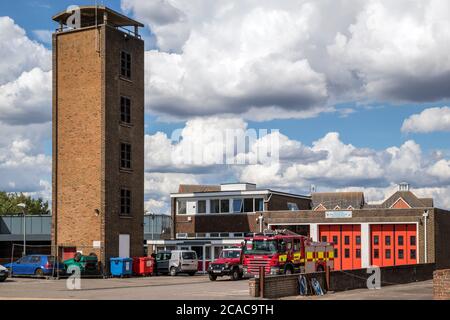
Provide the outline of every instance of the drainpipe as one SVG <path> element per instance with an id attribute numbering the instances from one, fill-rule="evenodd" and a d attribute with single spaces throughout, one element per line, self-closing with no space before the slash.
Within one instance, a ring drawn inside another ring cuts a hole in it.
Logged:
<path id="1" fill-rule="evenodd" d="M 428 210 L 424 210 L 423 216 L 424 220 L 424 251 L 425 263 L 428 263 L 428 259 L 427 257 L 428 253 L 427 248 L 427 222 L 428 214 L 429 216 Z"/>

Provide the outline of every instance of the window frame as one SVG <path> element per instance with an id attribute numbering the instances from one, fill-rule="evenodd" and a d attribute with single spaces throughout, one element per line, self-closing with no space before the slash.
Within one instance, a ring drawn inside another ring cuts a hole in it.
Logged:
<path id="1" fill-rule="evenodd" d="M 131 143 L 122 141 L 120 144 L 120 169 L 129 171 L 132 170 L 132 145 Z M 128 151 L 127 147 L 128 148 L 130 149 Z M 125 151 L 124 149 L 125 146 Z"/>
<path id="2" fill-rule="evenodd" d="M 120 216 L 131 216 L 132 214 L 132 190 L 129 188 L 125 187 L 121 187 L 120 190 Z"/>
<path id="3" fill-rule="evenodd" d="M 132 124 L 131 117 L 132 100 L 130 96 L 121 95 L 120 98 L 120 122 L 121 124 L 130 125 Z"/>
<path id="4" fill-rule="evenodd" d="M 132 71 L 132 56 L 130 52 L 123 50 L 121 50 L 120 57 L 120 77 L 129 80 L 131 80 L 132 74 L 131 69 Z"/>

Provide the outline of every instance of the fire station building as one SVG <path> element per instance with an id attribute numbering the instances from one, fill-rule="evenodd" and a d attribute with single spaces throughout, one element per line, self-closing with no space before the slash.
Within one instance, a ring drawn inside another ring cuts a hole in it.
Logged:
<path id="1" fill-rule="evenodd" d="M 333 242 L 335 247 L 335 270 L 345 270 L 363 268 L 373 265 L 382 266 L 390 266 L 423 263 L 435 263 L 440 268 L 450 266 L 450 211 L 434 208 L 433 199 L 417 197 L 406 183 L 399 185 L 399 190 L 381 203 L 377 204 L 366 203 L 363 192 L 345 192 L 313 193 L 309 196 L 294 195 L 268 189 L 258 189 L 252 184 L 236 184 L 216 186 L 180 186 L 180 192 L 172 195 L 172 217 L 174 223 L 171 240 L 148 241 L 149 246 L 157 250 L 179 248 L 196 250 L 203 261 L 204 266 L 217 255 L 217 251 L 224 247 L 239 244 L 247 233 L 259 232 L 260 228 L 269 229 L 288 229 L 297 233 L 309 236 L 315 241 L 319 240 Z"/>

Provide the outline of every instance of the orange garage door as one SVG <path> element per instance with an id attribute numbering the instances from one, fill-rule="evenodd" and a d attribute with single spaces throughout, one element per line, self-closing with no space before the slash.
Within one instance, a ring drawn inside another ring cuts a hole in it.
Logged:
<path id="1" fill-rule="evenodd" d="M 319 237 L 321 241 L 328 242 L 326 241 L 333 242 L 334 246 L 334 270 L 348 270 L 361 268 L 361 229 L 360 225 L 319 225 Z"/>

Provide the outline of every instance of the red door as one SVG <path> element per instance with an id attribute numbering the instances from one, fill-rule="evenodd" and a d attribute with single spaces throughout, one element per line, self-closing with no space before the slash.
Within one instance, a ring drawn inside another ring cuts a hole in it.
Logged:
<path id="1" fill-rule="evenodd" d="M 379 266 L 379 267 L 383 266 L 383 262 L 382 253 L 383 249 L 382 232 L 382 226 L 380 225 L 372 225 L 371 228 L 371 237 L 372 265 Z"/>
<path id="2" fill-rule="evenodd" d="M 341 256 L 342 264 L 341 266 L 342 270 L 350 270 L 354 267 L 352 265 L 353 239 L 352 241 L 353 235 L 353 226 L 351 225 L 342 225 L 341 228 L 341 249 Z"/>
<path id="3" fill-rule="evenodd" d="M 395 236 L 396 240 L 395 245 L 395 265 L 404 265 L 408 263 L 407 260 L 407 253 L 408 255 L 407 247 L 407 225 L 396 225 L 395 228 Z"/>
<path id="4" fill-rule="evenodd" d="M 382 225 L 382 232 L 383 240 L 382 238 L 384 249 L 382 253 L 383 259 L 383 266 L 393 266 L 395 263 L 395 238 L 394 236 L 395 234 L 393 225 Z"/>
<path id="5" fill-rule="evenodd" d="M 417 238 L 416 225 L 414 224 L 410 224 L 408 225 L 407 226 L 407 237 L 406 241 L 407 241 L 408 252 L 406 253 L 407 257 L 407 263 L 410 264 L 416 264 L 417 262 Z"/>
<path id="6" fill-rule="evenodd" d="M 353 255 L 352 263 L 352 267 L 353 269 L 357 269 L 361 268 L 361 225 L 353 225 L 353 233 L 352 237 L 353 247 L 352 257 Z"/>
<path id="7" fill-rule="evenodd" d="M 327 241 L 331 241 L 334 245 L 334 270 L 341 270 L 342 268 L 341 258 L 342 254 L 341 233 L 340 226 L 338 225 L 330 225 L 329 228 L 329 240 Z"/>

